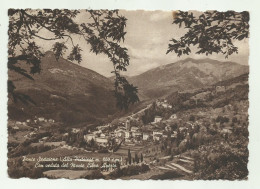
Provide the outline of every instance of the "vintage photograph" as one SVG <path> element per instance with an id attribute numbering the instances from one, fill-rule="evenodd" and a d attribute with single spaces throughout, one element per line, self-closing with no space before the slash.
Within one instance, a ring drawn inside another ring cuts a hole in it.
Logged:
<path id="1" fill-rule="evenodd" d="M 173 180 L 248 180 L 249 136 L 248 128 L 249 88 L 248 80 L 249 74 L 249 11 L 225 11 L 209 10 L 204 12 L 175 10 L 171 11 L 153 10 L 112 10 L 102 9 L 98 10 L 84 9 L 79 10 L 61 9 L 9 9 L 8 46 L 8 175 L 11 179 L 24 178 L 74 179 Z"/>

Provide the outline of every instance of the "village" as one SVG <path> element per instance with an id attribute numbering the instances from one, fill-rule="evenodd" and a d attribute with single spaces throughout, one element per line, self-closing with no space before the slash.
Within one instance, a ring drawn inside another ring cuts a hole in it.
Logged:
<path id="1" fill-rule="evenodd" d="M 144 111 L 144 110 L 150 107 L 149 105 L 145 108 L 135 114 L 122 118 L 118 122 L 114 124 L 110 123 L 93 128 L 85 131 L 87 133 L 83 135 L 86 143 L 89 144 L 94 142 L 97 146 L 105 148 L 109 146 L 112 141 L 118 144 L 122 143 L 122 142 L 130 144 L 137 144 L 143 141 L 158 141 L 162 138 L 167 138 L 170 133 L 172 138 L 176 138 L 176 131 L 172 132 L 169 129 L 169 124 L 167 127 L 163 128 L 160 126 L 162 122 L 163 118 L 160 116 L 155 116 L 154 121 L 145 126 L 138 123 L 141 123 L 140 116 Z M 39 133 L 43 133 L 50 129 L 48 126 L 51 125 L 52 129 L 54 129 L 56 125 L 55 120 L 51 119 L 47 119 L 43 117 L 36 117 L 32 120 L 28 118 L 25 122 L 17 121 L 9 121 L 9 126 L 10 132 L 18 132 L 24 130 L 29 130 L 32 131 L 23 136 L 25 140 L 26 139 L 31 139 L 38 135 Z M 68 132 L 62 133 L 62 139 L 64 140 L 71 135 L 76 135 L 82 132 L 86 128 L 71 128 Z M 56 142 L 58 141 L 50 141 L 52 137 L 44 136 L 38 140 L 38 143 Z M 163 102 L 157 100 L 157 105 L 165 108 L 170 109 L 172 106 L 168 104 L 166 100 Z M 171 119 L 177 119 L 176 114 L 171 115 Z M 49 125 L 45 128 L 44 125 Z"/>
<path id="2" fill-rule="evenodd" d="M 247 114 L 246 109 L 247 105 L 246 102 L 240 102 L 240 108 L 246 110 L 239 115 L 234 112 L 234 107 L 230 104 L 220 108 L 215 109 L 211 108 L 207 111 L 198 111 L 192 115 L 190 111 L 174 113 L 167 118 L 157 115 L 154 116 L 153 121 L 143 125 L 142 117 L 145 113 L 146 110 L 151 108 L 152 104 L 138 112 L 129 116 L 121 118 L 114 123 L 109 123 L 89 129 L 85 128 L 78 128 L 62 129 L 62 132 L 53 134 L 53 133 L 49 131 L 53 131 L 57 125 L 53 119 L 46 119 L 42 117 L 36 118 L 33 120 L 28 119 L 26 122 L 15 121 L 9 121 L 10 132 L 18 132 L 22 130 L 30 131 L 23 136 L 24 141 L 37 138 L 38 141 L 33 140 L 32 145 L 43 144 L 53 146 L 61 146 L 70 143 L 72 147 L 80 147 L 95 152 L 116 152 L 122 145 L 131 147 L 137 145 L 145 145 L 149 143 L 157 143 L 166 140 L 177 143 L 176 146 L 186 146 L 191 142 L 197 140 L 198 136 L 205 137 L 209 136 L 209 132 L 217 132 L 223 135 L 233 134 L 234 128 L 243 127 L 239 125 L 246 124 Z M 161 111 L 171 112 L 172 106 L 164 99 L 155 101 L 155 107 Z M 81 140 L 78 138 L 83 138 L 83 145 L 77 145 L 78 141 L 74 143 L 70 141 L 72 137 Z M 240 124 L 235 127 L 233 126 L 238 123 Z M 50 125 L 45 128 L 44 125 Z"/>
<path id="3" fill-rule="evenodd" d="M 231 89 L 216 87 L 214 93 L 203 90 L 196 91 L 191 95 L 187 96 L 188 93 L 178 93 L 174 94 L 174 99 L 168 98 L 158 99 L 147 105 L 137 112 L 132 112 L 125 116 L 113 120 L 113 121 L 100 125 L 77 127 L 64 127 L 62 123 L 53 119 L 49 119 L 42 117 L 36 117 L 22 121 L 9 120 L 8 128 L 9 136 L 8 151 L 9 149 L 9 157 L 13 158 L 25 156 L 34 156 L 34 154 L 44 154 L 48 157 L 52 154 L 58 155 L 64 157 L 73 157 L 80 153 L 80 158 L 91 157 L 96 157 L 99 161 L 102 174 L 113 175 L 118 166 L 115 164 L 104 164 L 103 158 L 114 159 L 114 158 L 121 159 L 120 164 L 121 169 L 126 169 L 125 172 L 133 166 L 133 170 L 142 170 L 152 175 L 169 171 L 179 170 L 180 175 L 185 174 L 189 175 L 193 174 L 196 169 L 196 164 L 194 160 L 197 149 L 215 141 L 222 141 L 221 144 L 225 146 L 229 145 L 229 140 L 233 140 L 239 136 L 247 137 L 248 115 L 247 109 L 249 105 L 248 100 L 241 100 L 214 107 L 212 103 L 220 104 L 216 96 L 223 100 L 222 96 L 226 91 Z M 52 170 L 45 170 L 45 173 L 50 177 L 58 174 Z M 178 100 L 180 96 L 185 96 L 182 100 Z M 210 152 L 214 149 L 208 150 L 206 152 Z M 145 169 L 141 168 L 145 165 Z M 138 171 L 134 173 L 138 175 Z"/>

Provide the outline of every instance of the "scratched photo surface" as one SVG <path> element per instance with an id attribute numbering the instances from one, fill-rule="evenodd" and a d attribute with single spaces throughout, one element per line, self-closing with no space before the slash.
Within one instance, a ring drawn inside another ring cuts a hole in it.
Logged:
<path id="1" fill-rule="evenodd" d="M 195 11 L 95 10 L 84 9 L 80 10 L 56 9 L 9 9 L 8 50 L 8 176 L 14 179 L 25 177 L 30 178 L 68 179 L 181 180 L 248 180 L 248 111 L 249 103 L 248 98 L 249 86 L 248 82 L 249 68 L 248 62 L 249 52 L 249 11 L 237 12 L 233 11 L 221 12 L 212 10 L 204 12 Z"/>

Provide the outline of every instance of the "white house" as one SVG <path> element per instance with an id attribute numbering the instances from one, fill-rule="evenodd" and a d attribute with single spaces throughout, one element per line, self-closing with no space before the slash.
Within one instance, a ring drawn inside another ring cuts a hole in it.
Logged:
<path id="1" fill-rule="evenodd" d="M 182 126 L 180 127 L 179 128 L 180 133 L 181 132 L 185 130 L 187 130 L 187 128 Z"/>
<path id="2" fill-rule="evenodd" d="M 110 127 L 110 125 L 108 124 L 106 125 L 98 126 L 97 129 L 99 130 L 103 130 Z"/>
<path id="3" fill-rule="evenodd" d="M 162 105 L 162 107 L 171 109 L 172 107 L 173 106 L 165 103 L 164 103 L 160 105 Z"/>
<path id="4" fill-rule="evenodd" d="M 19 130 L 19 127 L 18 126 L 14 126 L 13 129 L 15 130 Z"/>
<path id="5" fill-rule="evenodd" d="M 143 140 L 148 140 L 150 137 L 149 133 L 143 133 Z"/>
<path id="6" fill-rule="evenodd" d="M 138 131 L 134 131 L 136 132 L 132 132 L 132 136 L 135 137 L 142 137 L 142 133 Z"/>
<path id="7" fill-rule="evenodd" d="M 132 134 L 132 132 L 130 131 L 125 131 L 125 137 L 126 139 L 131 138 Z"/>
<path id="8" fill-rule="evenodd" d="M 140 129 L 138 127 L 131 127 L 131 132 L 136 132 Z"/>
<path id="9" fill-rule="evenodd" d="M 83 136 L 85 137 L 84 138 L 86 142 L 88 142 L 92 140 L 92 139 L 95 140 L 96 138 L 97 137 L 93 134 L 87 134 Z"/>
<path id="10" fill-rule="evenodd" d="M 100 130 L 97 131 L 93 131 L 94 136 L 95 135 L 98 135 L 103 132 Z"/>
<path id="11" fill-rule="evenodd" d="M 226 127 L 228 128 L 223 128 L 221 132 L 221 133 L 226 134 L 232 134 L 232 128 Z"/>
<path id="12" fill-rule="evenodd" d="M 156 130 L 158 131 L 153 131 L 153 136 L 157 134 L 162 135 L 163 133 L 163 131 L 162 131 Z"/>
<path id="13" fill-rule="evenodd" d="M 163 138 L 167 138 L 169 136 L 165 134 L 162 135 Z"/>
<path id="14" fill-rule="evenodd" d="M 39 121 L 42 122 L 45 120 L 43 117 L 38 118 Z"/>
<path id="15" fill-rule="evenodd" d="M 171 133 L 171 138 L 177 138 L 177 133 L 175 134 L 174 132 L 172 135 Z"/>
<path id="16" fill-rule="evenodd" d="M 108 138 L 99 137 L 97 138 L 96 139 L 96 143 L 100 146 L 105 146 L 103 147 L 107 146 L 108 142 Z"/>
<path id="17" fill-rule="evenodd" d="M 160 140 L 160 139 L 163 134 L 163 132 L 161 131 L 153 131 L 153 140 Z"/>
<path id="18" fill-rule="evenodd" d="M 162 119 L 162 117 L 160 116 L 155 116 L 154 121 L 156 123 L 160 122 Z"/>
<path id="19" fill-rule="evenodd" d="M 49 119 L 48 122 L 50 123 L 54 123 L 54 120 L 53 119 Z"/>
<path id="20" fill-rule="evenodd" d="M 157 134 L 153 136 L 153 140 L 158 141 L 161 139 L 162 135 Z"/>

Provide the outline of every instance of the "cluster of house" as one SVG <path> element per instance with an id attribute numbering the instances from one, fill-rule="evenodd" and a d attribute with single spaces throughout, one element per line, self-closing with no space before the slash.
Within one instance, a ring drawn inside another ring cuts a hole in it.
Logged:
<path id="1" fill-rule="evenodd" d="M 111 126 L 112 125 L 108 124 L 104 126 L 98 126 L 97 129 L 85 135 L 84 136 L 85 142 L 89 142 L 93 140 L 97 145 L 105 147 L 108 146 L 109 142 L 114 138 L 115 142 L 119 143 L 123 141 L 131 143 L 138 143 L 142 141 L 149 141 L 147 140 L 159 141 L 163 138 L 165 138 L 169 137 L 169 133 L 170 129 L 168 125 L 163 129 L 164 128 L 160 128 L 152 129 L 144 131 L 140 128 L 135 126 L 131 126 L 130 121 L 129 117 L 122 126 L 118 126 L 115 130 L 109 132 L 105 130 Z M 162 121 L 162 117 L 160 116 L 155 116 L 154 120 L 155 121 L 150 124 L 154 124 L 158 123 Z M 170 135 L 171 138 L 175 138 L 177 136 L 177 132 L 173 131 Z M 176 114 L 175 114 L 170 117 L 174 119 L 176 118 Z"/>
<path id="2" fill-rule="evenodd" d="M 12 129 L 17 130 L 15 131 L 20 130 L 21 126 L 28 126 L 26 122 L 23 122 L 17 121 L 12 125 Z"/>
<path id="3" fill-rule="evenodd" d="M 35 123 L 44 122 L 48 123 L 46 122 L 51 123 L 55 123 L 55 120 L 53 119 L 47 119 L 43 117 L 39 117 L 38 119 L 35 115 L 35 119 L 32 121 Z M 31 122 L 31 120 L 29 119 L 26 121 Z"/>
<path id="4" fill-rule="evenodd" d="M 105 147 L 108 146 L 109 142 L 111 138 L 110 137 L 105 135 L 105 134 L 98 132 L 94 132 L 89 134 L 84 135 L 84 138 L 86 142 L 95 141 L 97 145 Z"/>
<path id="5" fill-rule="evenodd" d="M 225 92 L 226 90 L 226 86 L 217 86 L 216 85 L 215 90 L 216 93 Z"/>
<path id="6" fill-rule="evenodd" d="M 86 142 L 90 142 L 91 140 L 95 141 L 97 145 L 106 147 L 113 138 L 117 143 L 123 142 L 121 141 L 124 140 L 127 142 L 135 141 L 139 141 L 142 139 L 143 135 L 143 134 L 139 128 L 137 127 L 131 127 L 130 122 L 131 121 L 127 120 L 124 125 L 125 126 L 120 126 L 118 127 L 114 130 L 109 132 L 105 130 L 111 126 L 112 125 L 108 124 L 104 126 L 99 126 L 98 125 L 97 130 L 93 131 L 88 134 L 84 135 L 84 138 Z"/>
<path id="7" fill-rule="evenodd" d="M 186 124 L 179 124 L 182 125 L 186 125 L 186 128 L 189 128 L 189 123 L 192 129 L 197 125 L 199 128 L 200 132 L 204 132 L 205 133 L 209 130 L 213 131 L 214 130 L 224 136 L 228 136 L 234 132 L 234 128 L 237 127 L 241 127 L 244 125 L 248 124 L 247 122 L 248 113 L 247 111 L 248 103 L 249 102 L 245 101 L 236 102 L 236 103 L 235 107 L 236 106 L 238 110 L 239 108 L 239 113 L 235 112 L 234 107 L 234 105 L 229 104 L 223 107 L 219 108 L 210 108 L 209 107 L 207 111 L 198 111 L 196 114 L 197 117 L 201 117 L 199 121 L 192 122 L 186 121 Z M 228 120 L 224 122 L 217 121 L 218 116 L 228 118 Z M 240 122 L 238 123 L 233 123 L 232 118 L 236 118 L 237 122 Z M 184 115 L 182 115 L 183 119 L 183 120 L 187 120 Z M 184 127 L 179 127 L 180 132 L 183 128 Z M 189 113 L 186 115 L 189 116 Z"/>
<path id="8" fill-rule="evenodd" d="M 31 125 L 31 123 L 32 123 L 36 124 L 41 122 L 50 123 L 55 123 L 55 120 L 53 119 L 47 119 L 43 117 L 39 117 L 38 119 L 35 115 L 35 119 L 31 120 L 32 119 L 27 119 L 27 120 L 23 122 L 21 121 L 15 121 L 15 123 L 10 124 L 14 126 L 12 128 L 15 130 L 20 130 L 21 126 L 25 126 L 26 127 Z"/>
<path id="9" fill-rule="evenodd" d="M 166 109 L 171 109 L 172 108 L 172 104 L 171 106 L 166 99 L 163 100 L 159 99 L 157 101 L 156 99 L 156 104 L 158 107 L 162 107 Z"/>
<path id="10" fill-rule="evenodd" d="M 138 119 L 138 116 L 129 116 L 128 118 L 124 118 L 122 122 L 115 127 L 110 124 L 108 124 L 96 127 L 95 130 L 90 131 L 86 134 L 84 136 L 85 141 L 89 143 L 89 142 L 93 141 L 99 146 L 108 147 L 111 143 L 111 141 L 115 142 L 119 144 L 123 141 L 131 143 L 139 143 L 142 141 L 160 141 L 165 138 L 177 138 L 177 131 L 182 133 L 185 136 L 189 135 L 189 132 L 193 130 L 197 126 L 199 126 L 199 130 L 202 131 L 207 132 L 207 129 L 213 127 L 222 133 L 227 134 L 231 134 L 233 129 L 230 125 L 231 120 L 227 123 L 220 124 L 219 122 L 212 121 L 216 119 L 213 115 L 218 115 L 223 114 L 223 108 L 213 108 L 208 110 L 208 112 L 202 111 L 198 111 L 196 115 L 202 119 L 194 121 L 188 121 L 190 116 L 190 112 L 181 114 L 178 120 L 176 114 L 171 115 L 169 119 L 165 120 L 160 116 L 155 116 L 154 121 L 147 126 L 147 129 L 145 129 L 146 126 L 142 127 L 132 126 L 130 123 L 132 119 Z M 29 123 L 37 123 L 44 122 L 52 123 L 56 122 L 52 119 L 46 119 L 42 117 L 36 118 L 32 120 L 28 119 L 26 122 L 22 122 L 16 121 L 14 125 L 21 125 L 26 126 L 31 124 Z M 170 106 L 166 100 L 157 100 L 157 106 L 162 106 L 166 108 L 170 108 Z M 234 112 L 229 110 L 232 109 L 231 105 L 227 105 L 225 116 L 230 117 L 234 116 L 226 113 Z M 29 138 L 35 135 L 39 131 L 35 130 L 23 137 Z M 80 128 L 72 128 L 72 133 L 78 134 L 81 130 Z M 177 126 L 178 124 L 178 129 L 173 131 L 171 127 L 175 122 Z M 248 104 L 242 103 L 239 107 L 247 107 Z M 41 141 L 42 142 L 46 141 L 46 138 L 42 138 Z M 207 95 L 207 93 L 199 94 L 200 95 Z M 244 116 L 241 120 L 245 120 Z M 65 133 L 64 136 L 69 134 Z M 208 116 L 208 115 L 210 115 L 210 120 Z"/>

